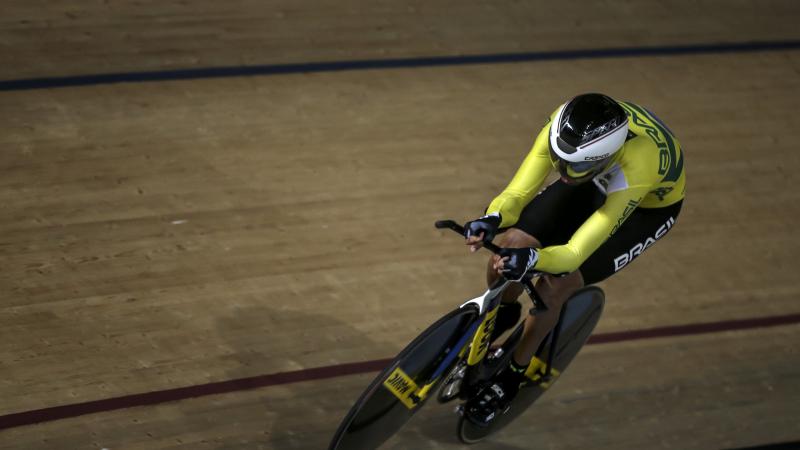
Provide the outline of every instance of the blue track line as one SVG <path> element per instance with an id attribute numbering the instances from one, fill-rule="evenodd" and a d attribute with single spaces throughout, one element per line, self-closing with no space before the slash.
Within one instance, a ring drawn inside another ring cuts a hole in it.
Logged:
<path id="1" fill-rule="evenodd" d="M 743 448 L 738 448 L 733 450 L 795 450 L 800 449 L 800 441 L 788 441 L 785 442 L 770 444 L 761 445 Z"/>
<path id="2" fill-rule="evenodd" d="M 494 54 L 359 60 L 247 66 L 232 66 L 156 71 L 99 74 L 34 78 L 0 81 L 0 91 L 26 90 L 123 83 L 253 76 L 344 71 L 472 65 L 606 58 L 733 53 L 774 51 L 800 49 L 800 40 L 704 44 L 668 46 L 606 48 Z"/>

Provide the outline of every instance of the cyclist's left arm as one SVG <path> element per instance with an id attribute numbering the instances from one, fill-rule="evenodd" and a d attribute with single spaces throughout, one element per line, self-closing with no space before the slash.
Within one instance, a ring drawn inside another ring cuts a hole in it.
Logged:
<path id="1" fill-rule="evenodd" d="M 531 150 L 507 187 L 490 203 L 485 214 L 499 214 L 501 218 L 500 228 L 513 226 L 519 219 L 521 212 L 534 197 L 540 189 L 553 168 L 549 154 L 549 132 L 552 121 L 558 109 L 551 114 L 548 121 L 537 136 Z"/>
<path id="2" fill-rule="evenodd" d="M 556 274 L 573 272 L 579 268 L 584 261 L 610 237 L 636 208 L 649 191 L 651 185 L 639 185 L 609 194 L 604 205 L 592 214 L 573 235 L 567 244 L 545 247 L 539 251 L 539 257 L 534 269 L 544 272 Z"/>

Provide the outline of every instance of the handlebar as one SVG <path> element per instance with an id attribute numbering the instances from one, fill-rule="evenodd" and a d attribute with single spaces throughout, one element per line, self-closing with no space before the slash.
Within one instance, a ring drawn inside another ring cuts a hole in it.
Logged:
<path id="1" fill-rule="evenodd" d="M 543 312 L 548 310 L 548 308 L 532 284 L 531 279 L 542 274 L 543 272 L 533 271 L 525 275 L 520 282 L 531 299 L 534 306 L 532 313 Z M 436 229 L 450 229 L 462 236 L 466 235 L 464 227 L 453 220 L 440 220 L 435 222 Z M 489 241 L 484 241 L 483 247 L 498 255 L 502 248 Z"/>
<path id="2" fill-rule="evenodd" d="M 435 222 L 435 227 L 439 229 L 450 229 L 463 236 L 465 235 L 465 230 L 463 226 L 452 220 L 441 220 Z M 491 242 L 484 242 L 482 246 L 496 254 L 499 254 L 501 248 L 495 244 Z"/>

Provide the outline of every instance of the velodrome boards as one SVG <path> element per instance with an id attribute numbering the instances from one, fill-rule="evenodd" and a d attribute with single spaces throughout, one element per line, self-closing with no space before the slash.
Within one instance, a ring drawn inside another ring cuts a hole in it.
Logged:
<path id="1" fill-rule="evenodd" d="M 688 197 L 674 230 L 619 275 L 601 285 L 609 298 L 595 338 L 532 413 L 479 448 L 621 449 L 632 448 L 726 449 L 800 440 L 799 342 L 797 265 L 798 169 L 796 105 L 800 99 L 799 6 L 793 1 L 456 2 L 198 0 L 194 2 L 4 2 L 0 22 L 0 356 L 0 449 L 321 449 L 380 364 L 441 314 L 482 291 L 486 254 L 470 255 L 456 236 L 432 228 L 435 219 L 468 220 L 481 212 L 513 175 L 548 113 L 573 94 L 596 90 L 646 105 L 668 123 L 685 147 Z M 388 449 L 457 449 L 451 407 L 430 405 L 384 446 Z"/>

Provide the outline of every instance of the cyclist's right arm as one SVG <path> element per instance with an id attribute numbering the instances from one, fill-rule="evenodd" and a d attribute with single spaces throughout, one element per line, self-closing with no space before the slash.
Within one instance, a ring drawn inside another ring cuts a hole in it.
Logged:
<path id="1" fill-rule="evenodd" d="M 537 193 L 553 168 L 549 155 L 549 122 L 540 132 L 535 141 L 531 150 L 507 187 L 492 201 L 487 209 L 485 214 L 492 214 L 499 213 L 502 220 L 499 226 L 502 228 L 511 226 L 518 221 L 522 210 L 533 198 Z"/>

